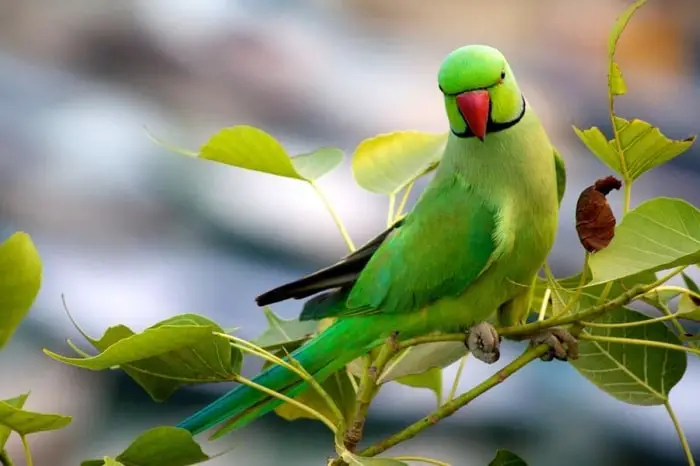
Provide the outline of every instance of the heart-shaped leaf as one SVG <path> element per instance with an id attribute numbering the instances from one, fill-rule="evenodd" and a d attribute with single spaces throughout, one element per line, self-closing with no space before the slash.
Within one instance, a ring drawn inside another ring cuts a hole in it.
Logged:
<path id="1" fill-rule="evenodd" d="M 598 284 L 647 271 L 657 271 L 680 265 L 690 265 L 700 261 L 700 211 L 684 200 L 667 198 L 655 198 L 641 204 L 627 214 L 617 228 L 614 238 L 608 247 L 592 255 L 589 262 L 593 278 L 589 285 Z"/>
<path id="2" fill-rule="evenodd" d="M 2 402 L 14 408 L 22 410 L 25 402 L 29 395 L 29 393 L 26 393 L 8 400 L 3 400 Z M 2 451 L 12 431 L 8 426 L 0 424 L 0 451 Z"/>
<path id="3" fill-rule="evenodd" d="M 442 399 L 442 388 L 443 378 L 442 369 L 438 367 L 433 367 L 421 373 L 408 375 L 396 379 L 395 381 L 401 384 L 416 388 L 425 388 L 435 392 L 438 407 L 441 403 Z"/>
<path id="4" fill-rule="evenodd" d="M 0 349 L 7 343 L 31 307 L 38 293 L 41 284 L 42 266 L 39 255 L 29 235 L 22 232 L 17 232 L 0 245 Z"/>
<path id="5" fill-rule="evenodd" d="M 201 463 L 211 459 L 202 450 L 186 429 L 167 426 L 150 429 L 141 435 L 125 450 L 115 458 L 118 463 L 129 466 L 187 466 Z M 81 462 L 81 466 L 95 466 L 110 465 L 104 460 L 89 460 Z"/>
<path id="6" fill-rule="evenodd" d="M 29 394 L 28 393 L 6 401 L 0 401 L 0 426 L 2 435 L 6 441 L 8 435 L 4 435 L 8 430 L 16 432 L 20 435 L 24 436 L 38 432 L 62 429 L 71 422 L 71 417 L 55 414 L 46 414 L 22 410 L 21 408 Z"/>
<path id="7" fill-rule="evenodd" d="M 343 162 L 344 156 L 344 152 L 337 148 L 325 147 L 312 152 L 295 156 L 291 160 L 298 173 L 308 180 L 315 180 L 330 172 Z"/>
<path id="8" fill-rule="evenodd" d="M 497 451 L 495 458 L 489 463 L 489 466 L 527 466 L 526 462 L 518 456 L 513 453 L 502 449 Z"/>
<path id="9" fill-rule="evenodd" d="M 316 332 L 318 324 L 316 321 L 301 321 L 296 318 L 292 319 L 283 319 L 276 314 L 268 307 L 264 307 L 263 311 L 269 327 L 259 336 L 250 342 L 268 351 L 275 351 L 284 347 L 289 351 L 291 346 L 295 348 L 305 341 Z"/>
<path id="10" fill-rule="evenodd" d="M 442 157 L 447 139 L 447 133 L 439 134 L 433 134 L 416 131 L 400 131 L 395 133 L 382 134 L 362 141 L 355 150 L 352 160 L 352 169 L 356 182 L 365 189 L 375 193 L 386 194 L 396 193 L 414 179 L 436 167 Z"/>
<path id="11" fill-rule="evenodd" d="M 214 334 L 213 332 L 223 333 L 221 327 L 210 319 L 194 314 L 183 314 L 165 320 L 147 329 L 138 335 L 123 325 L 108 328 L 101 339 L 97 340 L 84 336 L 100 353 L 94 356 L 77 358 L 71 358 L 59 355 L 48 350 L 44 350 L 47 355 L 64 363 L 92 370 L 103 370 L 118 366 L 144 388 L 155 401 L 163 401 L 184 384 L 216 382 L 230 380 L 233 374 L 239 373 L 242 363 L 242 355 L 238 349 L 233 348 L 225 338 Z"/>
<path id="12" fill-rule="evenodd" d="M 583 376 L 607 393 L 624 402 L 637 405 L 659 405 L 666 403 L 670 391 L 681 379 L 687 367 L 687 356 L 684 352 L 661 348 L 630 344 L 602 342 L 583 340 L 580 343 L 580 358 L 571 363 Z M 610 337 L 657 341 L 680 345 L 679 338 L 661 322 L 641 326 L 606 328 L 594 327 L 586 330 L 589 334 Z M 619 308 L 606 314 L 595 322 L 611 324 L 634 322 L 649 319 L 645 315 L 627 308 Z"/>

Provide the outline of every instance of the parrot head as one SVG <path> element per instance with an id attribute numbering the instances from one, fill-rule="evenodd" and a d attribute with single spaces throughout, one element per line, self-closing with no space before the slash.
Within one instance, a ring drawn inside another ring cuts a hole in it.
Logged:
<path id="1" fill-rule="evenodd" d="M 495 48 L 483 45 L 468 45 L 452 51 L 444 60 L 439 70 L 438 77 L 439 86 L 444 96 L 447 114 L 452 132 L 459 137 L 476 137 L 482 141 L 489 134 L 511 127 L 521 119 L 524 113 L 524 100 L 511 70 L 504 56 Z"/>

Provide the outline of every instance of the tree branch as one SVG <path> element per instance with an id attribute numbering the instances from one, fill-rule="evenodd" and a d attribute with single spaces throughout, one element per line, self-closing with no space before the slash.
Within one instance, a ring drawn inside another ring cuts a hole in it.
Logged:
<path id="1" fill-rule="evenodd" d="M 415 436 L 426 428 L 435 424 L 444 418 L 450 416 L 476 398 L 505 380 L 526 365 L 549 351 L 549 345 L 543 344 L 533 348 L 529 348 L 520 356 L 480 384 L 451 401 L 446 403 L 429 415 L 401 431 L 361 452 L 361 456 L 371 457 L 381 453 L 393 446 Z"/>
<path id="2" fill-rule="evenodd" d="M 368 369 L 364 373 L 361 381 L 356 403 L 352 424 L 345 434 L 344 439 L 345 446 L 348 451 L 354 452 L 362 436 L 367 413 L 371 402 L 375 395 L 378 389 L 377 380 L 385 366 L 397 350 L 397 335 L 395 332 L 386 342 L 382 347 L 376 359 Z"/>

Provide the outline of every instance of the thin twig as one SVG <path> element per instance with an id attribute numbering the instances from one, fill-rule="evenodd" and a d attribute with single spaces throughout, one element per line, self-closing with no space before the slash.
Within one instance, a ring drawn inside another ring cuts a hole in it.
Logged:
<path id="1" fill-rule="evenodd" d="M 401 456 L 399 457 L 392 457 L 391 460 L 401 461 L 420 462 L 437 466 L 451 466 L 450 464 L 442 461 L 430 458 L 417 456 Z"/>
<path id="2" fill-rule="evenodd" d="M 405 188 L 404 193 L 400 202 L 394 216 L 394 221 L 398 220 L 403 213 L 409 197 L 411 191 L 415 183 L 416 179 L 414 179 L 410 182 L 409 182 Z"/>
<path id="3" fill-rule="evenodd" d="M 700 354 L 700 349 L 653 340 L 645 340 L 628 338 L 612 337 L 598 335 L 594 335 L 586 333 L 581 333 L 578 338 L 582 340 L 611 343 L 625 344 L 659 348 L 680 351 L 697 354 Z"/>
<path id="4" fill-rule="evenodd" d="M 619 323 L 601 323 L 597 322 L 581 321 L 580 324 L 585 327 L 598 328 L 623 328 L 634 327 L 652 324 L 676 319 L 678 317 L 674 314 L 672 314 L 638 321 Z"/>
<path id="5" fill-rule="evenodd" d="M 680 441 L 688 462 L 688 466 L 695 466 L 694 458 L 687 439 L 676 415 L 670 404 L 670 401 L 667 399 L 664 404 L 665 407 L 671 419 L 676 431 Z"/>
<path id="6" fill-rule="evenodd" d="M 329 213 L 330 213 L 348 248 L 352 253 L 356 248 L 348 232 L 334 207 L 318 185 L 313 181 L 309 181 L 310 184 L 323 203 Z"/>
<path id="7" fill-rule="evenodd" d="M 25 435 L 20 436 L 24 451 L 25 456 L 25 460 L 26 466 L 33 466 L 33 461 L 29 445 L 27 439 Z"/>
<path id="8" fill-rule="evenodd" d="M 355 412 L 353 417 L 352 424 L 345 434 L 344 439 L 345 448 L 353 453 L 362 437 L 367 414 L 370 404 L 378 389 L 377 380 L 387 363 L 397 350 L 397 346 L 396 342 L 397 334 L 393 334 L 382 347 L 376 359 L 364 374 L 360 384 L 356 402 Z"/>
<path id="9" fill-rule="evenodd" d="M 448 402 L 452 400 L 456 396 L 456 392 L 458 388 L 459 382 L 467 359 L 470 353 L 466 353 L 460 360 L 459 364 L 452 386 L 447 399 Z"/>
<path id="10" fill-rule="evenodd" d="M 542 356 L 550 349 L 548 345 L 543 344 L 533 348 L 529 347 L 524 353 L 502 369 L 475 387 L 451 401 L 446 403 L 430 414 L 399 432 L 384 440 L 377 443 L 361 452 L 361 456 L 371 457 L 381 453 L 393 446 L 415 436 L 428 427 L 451 415 L 485 392 L 501 383 L 516 372 L 537 358 Z"/>

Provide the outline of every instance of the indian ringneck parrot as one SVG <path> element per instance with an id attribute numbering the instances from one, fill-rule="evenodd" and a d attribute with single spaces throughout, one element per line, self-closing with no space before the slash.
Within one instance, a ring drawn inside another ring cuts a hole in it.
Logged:
<path id="1" fill-rule="evenodd" d="M 440 65 L 438 80 L 451 130 L 437 172 L 410 213 L 371 241 L 333 265 L 262 294 L 256 299 L 258 306 L 314 296 L 304 304 L 300 320 L 336 318 L 333 324 L 290 354 L 319 382 L 393 337 L 400 340 L 436 332 L 465 332 L 465 345 L 480 359 L 491 364 L 499 358 L 500 339 L 491 321 L 505 327 L 522 323 L 529 313 L 536 277 L 555 241 L 559 206 L 565 190 L 566 177 L 563 160 L 551 143 L 537 115 L 522 94 L 507 60 L 497 49 L 482 45 L 468 45 L 452 51 Z M 177 425 L 195 434 L 225 421 L 217 435 L 245 426 L 278 406 L 283 402 L 242 384 Z M 274 364 L 252 379 L 256 383 L 294 398 L 309 385 L 287 369 Z M 528 337 L 533 341 L 549 343 L 552 349 L 543 360 L 576 358 L 577 343 L 563 328 Z"/>

